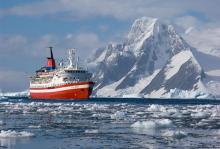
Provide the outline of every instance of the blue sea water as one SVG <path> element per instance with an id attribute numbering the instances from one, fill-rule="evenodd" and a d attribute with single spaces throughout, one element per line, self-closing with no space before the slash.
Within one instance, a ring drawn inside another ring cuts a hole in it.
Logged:
<path id="1" fill-rule="evenodd" d="M 68 102 L 58 101 L 54 102 L 48 101 L 33 101 L 23 98 L 2 98 L 0 101 L 0 148 L 17 149 L 55 149 L 86 148 L 220 148 L 220 100 L 200 100 L 190 99 L 184 100 L 174 99 L 170 100 L 158 99 L 127 99 L 107 98 L 103 99 L 99 98 L 85 101 L 74 101 Z"/>

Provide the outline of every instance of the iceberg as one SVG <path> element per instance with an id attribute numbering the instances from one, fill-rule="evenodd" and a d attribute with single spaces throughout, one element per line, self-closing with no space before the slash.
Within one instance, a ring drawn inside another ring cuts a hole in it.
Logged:
<path id="1" fill-rule="evenodd" d="M 168 98 L 182 98 L 189 99 L 193 98 L 202 99 L 211 99 L 215 98 L 210 94 L 202 91 L 195 90 L 197 91 L 185 90 L 183 90 L 175 88 L 176 89 L 169 89 L 171 90 L 167 93 L 165 97 Z"/>
<path id="2" fill-rule="evenodd" d="M 17 132 L 13 130 L 5 130 L 7 131 L 1 130 L 0 134 L 0 138 L 23 138 L 32 137 L 35 135 L 32 133 L 24 131 L 18 132 Z"/>
<path id="3" fill-rule="evenodd" d="M 26 91 L 16 92 L 4 92 L 6 93 L 0 92 L 0 97 L 29 97 L 29 90 L 24 90 Z"/>

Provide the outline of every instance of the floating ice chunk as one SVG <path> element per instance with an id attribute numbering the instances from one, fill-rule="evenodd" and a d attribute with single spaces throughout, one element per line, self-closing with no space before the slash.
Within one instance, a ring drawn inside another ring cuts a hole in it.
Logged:
<path id="1" fill-rule="evenodd" d="M 0 95 L 0 100 L 3 100 L 8 98 L 6 97 L 5 97 L 2 95 Z"/>
<path id="2" fill-rule="evenodd" d="M 157 122 L 160 129 L 161 128 L 165 128 L 169 127 L 173 125 L 172 121 L 168 119 L 162 119 Z"/>
<path id="3" fill-rule="evenodd" d="M 24 131 L 20 132 L 17 132 L 13 130 L 6 130 L 8 131 L 1 130 L 0 134 L 0 138 L 19 138 L 28 137 L 32 137 L 35 135 L 32 133 Z"/>
<path id="4" fill-rule="evenodd" d="M 4 125 L 5 124 L 1 119 L 0 121 L 0 125 Z"/>
<path id="5" fill-rule="evenodd" d="M 134 130 L 135 131 L 138 133 L 142 133 L 150 135 L 154 135 L 160 132 L 160 129 L 172 127 L 173 125 L 172 121 L 168 119 L 163 119 L 159 120 L 143 121 L 142 122 L 138 121 L 131 125 L 131 126 Z"/>
<path id="6" fill-rule="evenodd" d="M 162 135 L 164 137 L 170 137 L 178 139 L 181 139 L 187 136 L 187 133 L 182 131 L 178 131 L 169 130 L 165 131 Z"/>
<path id="7" fill-rule="evenodd" d="M 124 119 L 125 117 L 125 113 L 120 111 L 117 111 L 117 112 L 113 114 L 110 116 L 112 120 L 113 119 L 120 120 L 120 119 Z"/>
<path id="8" fill-rule="evenodd" d="M 173 124 L 171 120 L 167 119 L 159 119 L 161 120 L 149 121 L 141 121 L 143 122 L 138 121 L 131 125 L 131 127 L 135 128 L 148 129 L 152 129 L 165 128 L 172 127 Z"/>
<path id="9" fill-rule="evenodd" d="M 200 112 L 202 111 L 195 113 L 191 113 L 191 117 L 194 118 L 198 119 L 207 118 L 211 115 L 210 114 L 206 112 Z"/>
<path id="10" fill-rule="evenodd" d="M 92 117 L 103 118 L 108 118 L 109 116 L 109 114 L 105 113 L 96 113 L 92 114 Z"/>
<path id="11" fill-rule="evenodd" d="M 149 106 L 148 111 L 155 112 L 160 110 L 160 109 L 159 105 L 158 105 L 152 104 L 154 105 L 150 105 L 150 108 Z"/>
<path id="12" fill-rule="evenodd" d="M 84 108 L 86 108 L 86 110 L 95 111 L 100 110 L 104 110 L 109 106 L 101 104 L 95 104 L 97 103 L 93 104 L 90 104 L 84 105 Z"/>
<path id="13" fill-rule="evenodd" d="M 135 122 L 135 123 L 131 125 L 131 127 L 136 128 L 149 129 L 155 129 L 156 127 L 156 123 L 153 121 L 144 121 L 142 122 L 139 121 Z"/>
<path id="14" fill-rule="evenodd" d="M 184 116 L 179 112 L 175 113 L 171 116 L 173 117 L 180 118 Z"/>
<path id="15" fill-rule="evenodd" d="M 89 130 L 85 130 L 85 133 L 98 133 L 98 130 L 96 129 L 93 129 Z"/>
<path id="16" fill-rule="evenodd" d="M 41 128 L 41 126 L 39 125 L 32 125 L 28 126 L 28 128 Z"/>
<path id="17" fill-rule="evenodd" d="M 147 109 L 147 111 L 154 112 L 160 112 L 158 111 L 166 112 L 166 111 L 165 107 L 160 105 L 154 104 L 150 105 Z"/>
<path id="18" fill-rule="evenodd" d="M 29 94 L 29 90 L 24 90 L 26 91 L 18 92 L 13 92 L 1 93 L 0 96 L 13 97 L 29 97 L 30 93 Z"/>
<path id="19" fill-rule="evenodd" d="M 38 111 L 36 112 L 43 113 L 50 111 L 49 110 L 49 108 L 40 108 L 36 110 Z"/>
<path id="20" fill-rule="evenodd" d="M 151 105 L 147 108 L 147 111 L 152 112 L 157 112 L 166 113 L 167 111 L 165 107 L 161 105 L 153 104 Z"/>

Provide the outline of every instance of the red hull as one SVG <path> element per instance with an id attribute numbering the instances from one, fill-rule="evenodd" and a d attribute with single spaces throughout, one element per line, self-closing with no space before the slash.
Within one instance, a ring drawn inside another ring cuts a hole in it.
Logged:
<path id="1" fill-rule="evenodd" d="M 51 100 L 58 99 L 66 99 L 70 100 L 79 99 L 88 99 L 90 96 L 92 92 L 92 90 L 94 83 L 92 82 L 83 82 L 81 83 L 76 83 L 68 84 L 60 86 L 53 87 L 47 88 L 30 88 L 30 95 L 31 99 L 53 99 Z"/>

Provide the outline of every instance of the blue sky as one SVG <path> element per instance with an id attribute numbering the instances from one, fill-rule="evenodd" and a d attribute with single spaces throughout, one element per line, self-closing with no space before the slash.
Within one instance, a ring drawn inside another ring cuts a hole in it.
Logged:
<path id="1" fill-rule="evenodd" d="M 65 56 L 67 48 L 77 48 L 80 56 L 84 59 L 90 55 L 94 50 L 111 42 L 120 42 L 124 40 L 134 20 L 142 16 L 155 17 L 174 25 L 181 34 L 194 46 L 200 49 L 205 49 L 214 47 L 218 48 L 220 39 L 220 18 L 219 20 L 220 13 L 219 9 L 220 1 L 216 0 L 209 1 L 207 0 L 186 0 L 182 1 L 176 0 L 113 0 L 10 0 L 0 0 L 0 88 L 4 91 L 20 91 L 28 88 L 28 75 L 33 74 L 34 70 L 45 64 L 45 58 L 47 55 L 46 47 L 50 46 L 54 46 L 54 51 L 55 55 L 58 59 Z M 190 29 L 194 31 L 186 35 L 185 31 Z M 209 44 L 202 43 L 207 39 Z M 201 37 L 195 39 L 199 35 Z"/>

